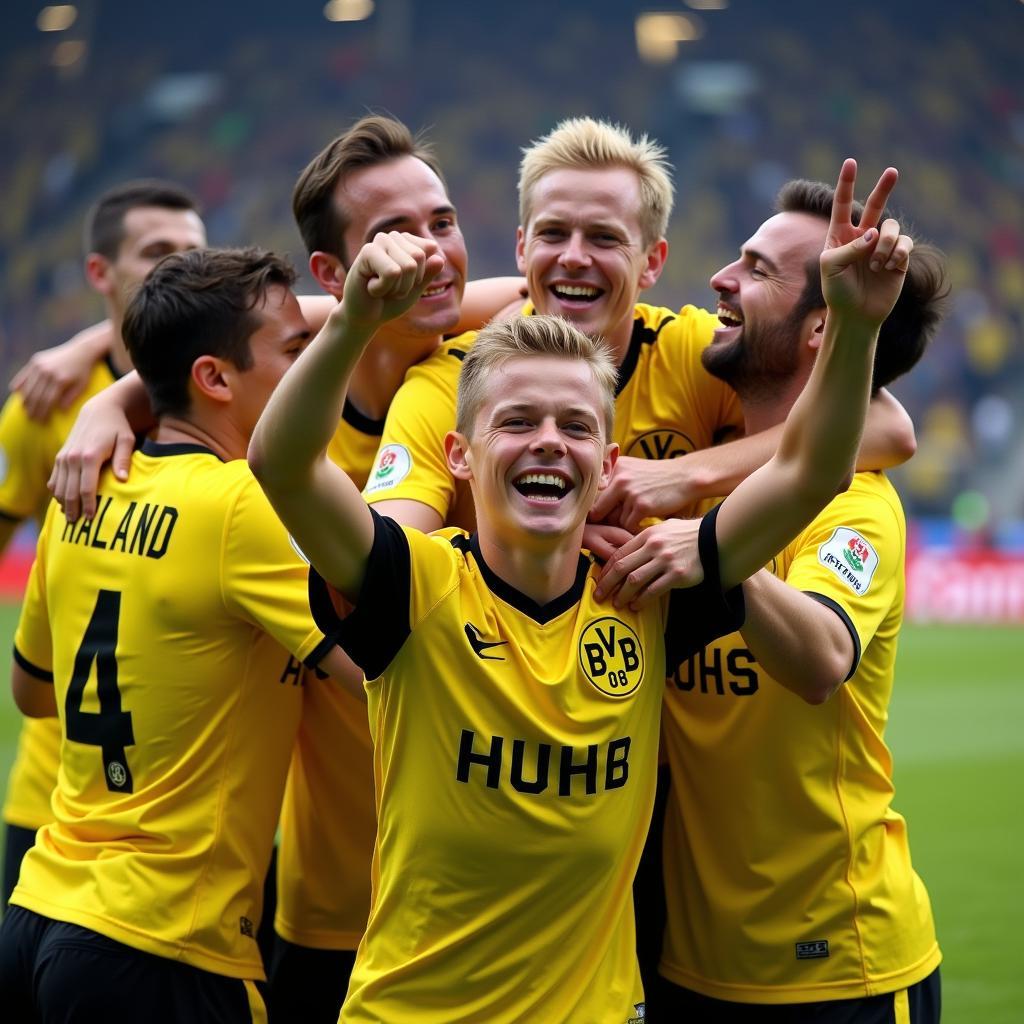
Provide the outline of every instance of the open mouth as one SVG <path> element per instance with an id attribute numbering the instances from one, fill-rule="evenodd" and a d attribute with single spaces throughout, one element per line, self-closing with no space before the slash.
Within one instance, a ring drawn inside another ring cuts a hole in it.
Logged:
<path id="1" fill-rule="evenodd" d="M 719 320 L 722 325 L 726 327 L 737 327 L 742 326 L 744 322 L 742 314 L 738 311 L 732 309 L 719 301 L 716 311 Z"/>
<path id="2" fill-rule="evenodd" d="M 560 475 L 548 473 L 529 472 L 521 475 L 513 481 L 513 485 L 518 492 L 528 499 L 540 501 L 556 502 L 562 499 L 573 487 L 572 483 Z"/>
<path id="3" fill-rule="evenodd" d="M 446 293 L 451 287 L 451 282 L 447 282 L 440 284 L 433 284 L 424 290 L 421 295 L 421 299 L 426 299 L 435 298 Z"/>
<path id="4" fill-rule="evenodd" d="M 579 284 L 557 284 L 550 287 L 551 292 L 560 302 L 586 304 L 594 302 L 603 295 L 603 289 L 591 285 Z"/>

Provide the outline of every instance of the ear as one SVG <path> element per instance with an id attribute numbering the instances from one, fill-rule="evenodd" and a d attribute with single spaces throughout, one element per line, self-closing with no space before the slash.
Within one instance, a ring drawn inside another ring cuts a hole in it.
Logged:
<path id="1" fill-rule="evenodd" d="M 665 239 L 661 238 L 648 249 L 646 265 L 640 276 L 638 283 L 640 290 L 645 290 L 653 286 L 660 277 L 666 261 L 668 252 L 668 245 Z"/>
<path id="2" fill-rule="evenodd" d="M 339 299 L 342 297 L 346 275 L 345 269 L 340 258 L 334 255 L 320 251 L 315 251 L 309 258 L 309 268 L 312 275 L 323 290 Z"/>
<path id="3" fill-rule="evenodd" d="M 472 480 L 471 453 L 469 440 L 461 433 L 454 431 L 449 431 L 445 438 L 444 446 L 449 469 L 455 479 L 467 481 Z"/>
<path id="4" fill-rule="evenodd" d="M 208 354 L 198 357 L 193 363 L 190 376 L 192 384 L 199 394 L 213 401 L 226 404 L 234 398 L 231 382 L 233 365 L 217 357 Z"/>
<path id="5" fill-rule="evenodd" d="M 110 295 L 114 288 L 114 283 L 112 279 L 111 264 L 107 258 L 96 252 L 92 252 L 86 257 L 85 266 L 85 275 L 90 286 L 104 297 Z"/>
<path id="6" fill-rule="evenodd" d="M 521 225 L 517 227 L 515 255 L 516 253 L 516 263 L 519 273 L 525 276 L 526 272 L 525 245 L 525 232 L 523 226 Z"/>
<path id="7" fill-rule="evenodd" d="M 817 351 L 820 347 L 822 342 L 825 323 L 825 312 L 820 309 L 809 314 L 805 320 L 801 330 L 801 340 L 810 350 Z"/>
<path id="8" fill-rule="evenodd" d="M 602 464 L 602 469 L 598 484 L 598 491 L 605 489 L 610 483 L 620 452 L 618 443 L 610 443 L 606 446 Z"/>

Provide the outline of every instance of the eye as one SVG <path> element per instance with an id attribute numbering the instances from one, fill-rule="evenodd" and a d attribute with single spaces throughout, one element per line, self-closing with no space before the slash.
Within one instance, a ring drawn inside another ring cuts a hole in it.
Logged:
<path id="1" fill-rule="evenodd" d="M 526 417 L 511 417 L 502 421 L 501 426 L 510 429 L 526 429 L 531 426 L 531 422 Z"/>
<path id="2" fill-rule="evenodd" d="M 548 240 L 557 240 L 565 237 L 566 232 L 563 229 L 555 227 L 546 227 L 541 229 L 537 233 L 538 237 Z"/>
<path id="3" fill-rule="evenodd" d="M 762 269 L 758 267 L 754 267 L 751 271 L 751 276 L 756 278 L 760 278 L 767 277 L 767 272 Z"/>
<path id="4" fill-rule="evenodd" d="M 456 226 L 455 218 L 451 216 L 445 216 L 434 222 L 433 228 L 434 232 L 444 232 L 452 230 Z"/>
<path id="5" fill-rule="evenodd" d="M 563 425 L 563 429 L 568 433 L 584 436 L 591 434 L 593 431 L 591 426 L 587 423 L 580 421 L 572 421 Z"/>

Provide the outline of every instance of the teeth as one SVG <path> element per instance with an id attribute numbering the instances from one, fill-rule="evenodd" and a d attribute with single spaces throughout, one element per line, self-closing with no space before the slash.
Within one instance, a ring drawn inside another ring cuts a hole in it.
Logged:
<path id="1" fill-rule="evenodd" d="M 438 295 L 446 291 L 447 285 L 443 285 L 439 286 L 433 286 L 423 290 L 422 297 L 428 297 Z"/>
<path id="2" fill-rule="evenodd" d="M 717 315 L 720 320 L 732 324 L 739 325 L 743 323 L 742 317 L 719 302 L 717 309 Z"/>
<path id="3" fill-rule="evenodd" d="M 566 488 L 566 481 L 562 478 L 552 474 L 529 473 L 517 478 L 516 483 L 521 485 L 538 484 L 552 486 L 564 491 Z"/>
<path id="4" fill-rule="evenodd" d="M 596 298 L 600 293 L 600 289 L 594 287 L 582 285 L 555 285 L 554 290 L 559 294 L 568 297 Z"/>

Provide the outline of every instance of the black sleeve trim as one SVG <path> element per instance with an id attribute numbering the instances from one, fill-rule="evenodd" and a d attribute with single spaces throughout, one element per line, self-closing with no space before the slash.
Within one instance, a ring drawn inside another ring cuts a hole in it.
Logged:
<path id="1" fill-rule="evenodd" d="M 29 661 L 14 646 L 13 651 L 13 658 L 17 665 L 30 676 L 45 683 L 53 684 L 54 678 L 52 673 L 35 665 Z"/>
<path id="2" fill-rule="evenodd" d="M 813 591 L 803 591 L 806 595 L 833 611 L 841 620 L 847 629 L 852 639 L 854 650 L 852 665 L 848 674 L 842 682 L 849 681 L 857 671 L 862 654 L 860 639 L 852 621 L 844 608 L 831 598 Z"/>
<path id="3" fill-rule="evenodd" d="M 672 674 L 680 664 L 713 640 L 739 630 L 745 621 L 745 603 L 742 586 L 738 585 L 726 592 L 722 592 L 715 526 L 719 505 L 701 520 L 698 536 L 698 550 L 704 571 L 704 581 L 696 587 L 673 590 L 670 599 L 668 620 L 666 626 L 666 675 Z"/>
<path id="4" fill-rule="evenodd" d="M 12 514 L 0 509 L 0 519 L 17 524 L 23 521 L 25 517 Z"/>
<path id="5" fill-rule="evenodd" d="M 336 642 L 328 637 L 324 637 L 306 657 L 302 662 L 308 669 L 316 669 L 317 667 L 327 654 L 331 650 L 336 646 Z"/>
<path id="6" fill-rule="evenodd" d="M 353 610 L 344 617 L 338 616 L 327 584 L 311 565 L 309 573 L 309 601 L 315 623 L 325 635 L 326 640 L 341 647 L 363 671 L 369 680 L 378 677 L 395 657 L 410 634 L 409 611 L 412 565 L 408 540 L 402 528 L 390 518 L 381 516 L 370 506 L 374 524 L 374 539 L 368 559 L 362 589 Z"/>

